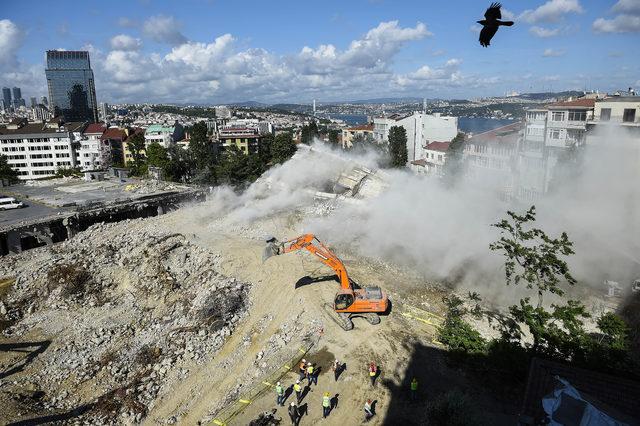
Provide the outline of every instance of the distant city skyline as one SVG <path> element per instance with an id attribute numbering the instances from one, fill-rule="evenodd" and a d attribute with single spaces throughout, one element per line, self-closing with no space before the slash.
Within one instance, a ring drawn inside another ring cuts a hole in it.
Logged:
<path id="1" fill-rule="evenodd" d="M 477 23 L 489 4 L 471 0 L 447 2 L 364 0 L 349 2 L 328 1 L 314 7 L 287 0 L 276 4 L 252 1 L 237 3 L 196 0 L 184 0 L 177 9 L 173 4 L 153 0 L 88 2 L 80 9 L 75 2 L 62 0 L 54 4 L 31 1 L 6 3 L 0 23 L 0 86 L 21 87 L 28 96 L 47 96 L 44 55 L 48 49 L 89 50 L 97 89 L 97 102 L 214 103 L 230 103 L 243 101 L 313 103 L 387 97 L 467 98 L 496 96 L 511 92 L 531 92 L 569 90 L 597 90 L 605 92 L 640 86 L 640 59 L 635 53 L 640 36 L 640 0 L 541 0 L 525 2 L 517 0 L 503 2 L 503 17 L 516 21 L 513 27 L 501 29 L 486 50 L 479 45 Z"/>

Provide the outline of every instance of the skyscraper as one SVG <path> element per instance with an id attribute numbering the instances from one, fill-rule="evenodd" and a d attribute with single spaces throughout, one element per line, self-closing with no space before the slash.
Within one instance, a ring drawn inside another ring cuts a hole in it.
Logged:
<path id="1" fill-rule="evenodd" d="M 4 105 L 5 105 L 5 108 L 10 108 L 11 106 L 11 90 L 7 87 L 3 87 L 2 89 Z"/>
<path id="2" fill-rule="evenodd" d="M 13 87 L 12 92 L 13 90 L 13 96 L 14 100 L 18 100 L 22 98 L 21 93 L 21 89 L 18 87 Z"/>
<path id="3" fill-rule="evenodd" d="M 47 66 L 46 73 L 49 97 L 50 109 L 54 116 L 61 116 L 70 121 L 81 121 L 98 122 L 98 116 L 94 78 L 90 65 L 89 52 L 85 51 L 54 51 L 47 51 Z"/>
<path id="4" fill-rule="evenodd" d="M 43 96 L 41 99 L 41 104 L 42 104 L 48 107 L 48 100 L 46 96 Z"/>
<path id="5" fill-rule="evenodd" d="M 31 97 L 30 100 L 31 104 L 31 108 L 34 108 L 37 104 L 37 98 L 35 97 Z"/>

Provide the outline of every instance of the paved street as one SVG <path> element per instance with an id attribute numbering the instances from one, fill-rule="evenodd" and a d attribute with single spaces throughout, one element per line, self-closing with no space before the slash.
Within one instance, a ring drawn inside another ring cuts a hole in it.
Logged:
<path id="1" fill-rule="evenodd" d="M 8 225 L 17 225 L 22 221 L 29 219 L 36 219 L 40 217 L 44 217 L 57 214 L 59 212 L 63 212 L 72 209 L 64 208 L 53 208 L 32 200 L 22 200 L 28 207 L 12 210 L 4 211 L 0 211 L 0 229 Z"/>

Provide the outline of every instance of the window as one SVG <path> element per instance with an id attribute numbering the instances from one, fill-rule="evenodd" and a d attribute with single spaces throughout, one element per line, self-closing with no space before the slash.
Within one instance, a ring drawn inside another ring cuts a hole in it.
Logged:
<path id="1" fill-rule="evenodd" d="M 568 114 L 568 120 L 571 121 L 586 121 L 586 111 L 574 110 L 570 110 Z"/>
<path id="2" fill-rule="evenodd" d="M 442 161 L 443 159 L 443 155 L 438 155 L 438 161 Z"/>
<path id="3" fill-rule="evenodd" d="M 564 121 L 565 119 L 565 112 L 552 112 L 552 121 Z"/>
<path id="4" fill-rule="evenodd" d="M 52 158 L 53 158 L 53 155 L 51 154 L 31 154 L 30 157 L 32 159 Z"/>
<path id="5" fill-rule="evenodd" d="M 609 121 L 611 116 L 611 109 L 609 108 L 602 108 L 601 111 L 600 116 L 600 120 L 603 121 Z"/>
<path id="6" fill-rule="evenodd" d="M 34 162 L 33 164 L 32 162 L 32 167 L 41 167 L 52 166 L 55 164 L 52 162 Z"/>
<path id="7" fill-rule="evenodd" d="M 549 137 L 550 135 L 550 139 L 559 140 L 561 136 L 559 135 L 561 134 L 560 130 L 550 130 Z"/>
<path id="8" fill-rule="evenodd" d="M 635 116 L 636 110 L 634 109 L 624 109 L 623 116 L 623 122 L 631 122 L 631 123 L 635 121 Z"/>

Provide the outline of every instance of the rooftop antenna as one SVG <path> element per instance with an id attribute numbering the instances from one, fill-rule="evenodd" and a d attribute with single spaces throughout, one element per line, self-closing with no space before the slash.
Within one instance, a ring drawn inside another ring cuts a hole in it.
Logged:
<path id="1" fill-rule="evenodd" d="M 317 100 L 313 99 L 313 114 L 315 117 L 316 113 L 316 101 Z"/>

